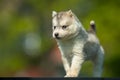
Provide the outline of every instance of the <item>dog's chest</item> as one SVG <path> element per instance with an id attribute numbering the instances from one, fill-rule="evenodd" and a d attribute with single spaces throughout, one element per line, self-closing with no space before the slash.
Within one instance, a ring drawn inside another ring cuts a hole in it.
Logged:
<path id="1" fill-rule="evenodd" d="M 59 48 L 61 52 L 62 55 L 72 57 L 73 53 L 73 46 L 74 46 L 73 42 L 64 42 L 59 44 Z"/>
<path id="2" fill-rule="evenodd" d="M 70 41 L 68 42 L 63 42 L 58 44 L 59 46 L 60 52 L 61 50 L 61 55 L 69 58 L 72 58 L 74 54 L 75 55 L 76 54 L 80 56 L 81 54 L 82 56 L 83 43 L 79 41 Z M 81 44 L 82 44 L 82 45 L 81 46 Z"/>

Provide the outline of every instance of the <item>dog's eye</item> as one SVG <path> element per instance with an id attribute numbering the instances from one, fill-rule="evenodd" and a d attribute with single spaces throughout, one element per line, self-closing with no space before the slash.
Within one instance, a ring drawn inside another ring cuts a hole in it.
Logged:
<path id="1" fill-rule="evenodd" d="M 65 25 L 61 27 L 63 28 L 61 29 L 66 29 L 68 27 Z"/>
<path id="2" fill-rule="evenodd" d="M 56 26 L 52 27 L 55 29 L 56 29 Z"/>

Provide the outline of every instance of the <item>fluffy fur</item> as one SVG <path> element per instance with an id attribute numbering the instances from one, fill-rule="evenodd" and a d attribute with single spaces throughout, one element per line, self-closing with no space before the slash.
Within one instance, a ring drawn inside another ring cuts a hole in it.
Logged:
<path id="1" fill-rule="evenodd" d="M 104 55 L 104 51 L 102 47 L 99 42 L 98 38 L 96 37 L 95 30 L 95 25 L 94 21 L 91 21 L 90 26 L 91 24 L 91 27 L 89 31 L 87 31 L 85 30 L 80 22 L 73 12 L 70 9 L 69 11 L 65 11 L 59 12 L 58 13 L 54 11 L 53 10 L 52 16 L 53 34 L 53 38 L 55 38 L 59 47 L 60 51 L 61 51 L 61 55 L 65 71 L 66 71 L 66 73 L 65 77 L 76 77 L 78 76 L 82 65 L 84 61 L 89 60 L 90 60 L 94 63 L 94 67 L 93 76 L 96 77 L 101 77 L 103 63 Z"/>

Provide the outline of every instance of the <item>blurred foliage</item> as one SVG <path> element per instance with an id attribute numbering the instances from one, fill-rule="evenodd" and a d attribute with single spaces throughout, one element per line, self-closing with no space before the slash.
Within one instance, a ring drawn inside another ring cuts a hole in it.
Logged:
<path id="1" fill-rule="evenodd" d="M 59 11 L 71 9 L 78 17 L 83 24 L 86 29 L 88 29 L 90 20 L 95 20 L 97 28 L 97 34 L 99 38 L 101 43 L 103 46 L 105 50 L 105 59 L 104 66 L 103 77 L 119 77 L 120 75 L 120 69 L 119 71 L 120 63 L 119 64 L 120 56 L 119 46 L 120 34 L 119 35 L 120 28 L 120 23 L 119 25 L 120 19 L 120 15 L 119 17 L 120 11 L 120 1 L 118 0 L 0 0 L 0 76 L 12 76 L 11 74 L 25 68 L 25 67 L 30 66 L 30 64 L 36 65 L 37 63 L 38 65 L 44 61 L 40 59 L 44 59 L 44 55 L 48 55 L 51 50 L 56 43 L 55 42 L 52 38 L 52 30 L 51 19 L 52 21 L 51 14 L 53 10 Z M 92 74 L 88 74 L 92 71 L 92 67 L 87 67 L 92 64 L 88 62 L 84 64 L 82 70 L 81 74 L 91 75 Z M 46 64 L 48 63 L 44 63 L 44 66 L 50 66 Z M 25 42 L 27 38 L 28 38 L 28 43 Z M 26 48 L 26 46 L 30 46 L 31 44 L 31 47 Z M 29 35 L 30 33 L 30 37 L 25 37 Z M 37 37 L 33 36 L 37 34 Z M 32 49 L 32 52 L 29 51 Z"/>

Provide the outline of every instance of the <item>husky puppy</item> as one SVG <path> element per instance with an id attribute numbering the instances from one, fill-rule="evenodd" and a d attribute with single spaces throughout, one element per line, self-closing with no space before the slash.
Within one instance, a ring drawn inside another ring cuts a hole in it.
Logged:
<path id="1" fill-rule="evenodd" d="M 58 12 L 58 13 L 55 11 L 52 12 L 52 18 L 53 34 L 53 38 L 55 38 L 59 47 L 61 53 L 61 57 L 63 62 L 64 70 L 65 68 L 66 73 L 65 77 L 76 77 L 78 76 L 82 65 L 84 61 L 89 60 L 91 60 L 94 64 L 93 76 L 96 77 L 101 77 L 103 63 L 104 55 L 104 51 L 102 47 L 99 42 L 98 38 L 96 36 L 95 24 L 94 21 L 91 21 L 90 24 L 90 30 L 88 31 L 86 31 L 79 20 L 71 10 L 67 11 Z"/>

